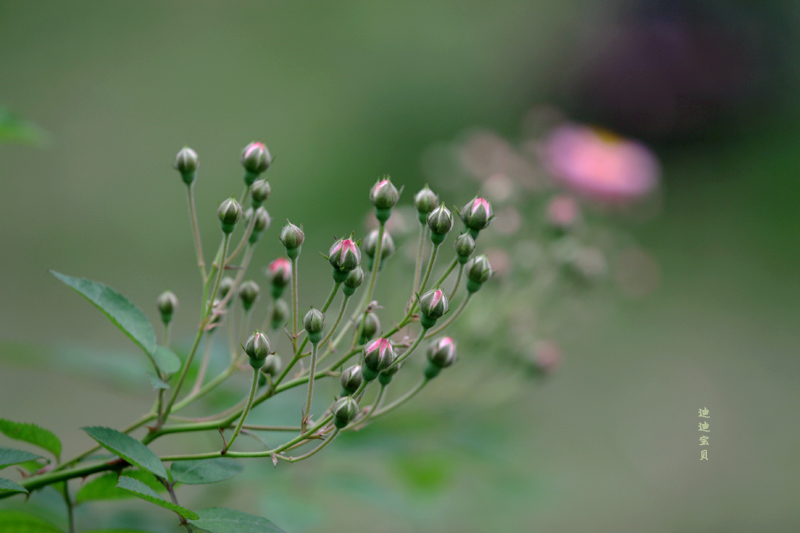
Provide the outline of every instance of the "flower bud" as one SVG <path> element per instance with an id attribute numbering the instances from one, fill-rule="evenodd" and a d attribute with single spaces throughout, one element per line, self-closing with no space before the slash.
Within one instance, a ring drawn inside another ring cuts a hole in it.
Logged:
<path id="1" fill-rule="evenodd" d="M 287 220 L 287 224 L 283 228 L 280 235 L 280 240 L 286 249 L 288 256 L 293 259 L 299 255 L 301 246 L 304 241 L 304 233 L 302 229 Z"/>
<path id="2" fill-rule="evenodd" d="M 249 336 L 245 343 L 244 348 L 245 353 L 249 356 L 251 365 L 254 368 L 261 368 L 271 350 L 269 339 L 265 334 L 259 331 L 256 331 Z"/>
<path id="3" fill-rule="evenodd" d="M 322 312 L 312 307 L 305 316 L 303 320 L 304 327 L 308 334 L 308 338 L 312 344 L 316 344 L 321 340 L 323 331 L 325 324 L 324 316 Z"/>
<path id="4" fill-rule="evenodd" d="M 258 175 L 266 171 L 271 163 L 271 156 L 268 150 L 264 144 L 260 142 L 254 142 L 247 145 L 242 152 L 240 160 L 242 165 L 245 169 L 245 182 L 249 187 L 257 179 Z"/>
<path id="5" fill-rule="evenodd" d="M 389 177 L 385 176 L 384 178 L 377 181 L 370 191 L 370 201 L 375 206 L 376 212 L 376 217 L 379 221 L 384 222 L 390 217 L 392 208 L 397 202 L 399 198 L 399 192 L 391 182 Z"/>
<path id="6" fill-rule="evenodd" d="M 329 261 L 334 270 L 344 274 L 337 279 L 336 272 L 333 277 L 339 282 L 343 282 L 346 277 L 346 273 L 348 273 L 357 267 L 361 261 L 361 252 L 356 244 L 353 240 L 349 239 L 341 239 L 335 242 L 331 247 L 329 251 Z"/>
<path id="7" fill-rule="evenodd" d="M 196 170 L 198 166 L 198 157 L 195 151 L 188 147 L 184 147 L 177 153 L 174 166 L 181 174 L 184 183 L 188 186 L 193 182 L 196 176 Z"/>
<path id="8" fill-rule="evenodd" d="M 454 221 L 452 213 L 442 204 L 432 211 L 427 218 L 427 224 L 431 231 L 431 241 L 435 244 L 441 244 L 444 240 L 447 233 L 452 229 Z"/>
<path id="9" fill-rule="evenodd" d="M 485 254 L 483 254 L 474 258 L 466 265 L 467 275 L 467 290 L 471 293 L 475 292 L 492 276 L 492 270 L 488 258 Z"/>
<path id="10" fill-rule="evenodd" d="M 228 276 L 224 276 L 220 281 L 218 288 L 217 295 L 220 299 L 224 299 L 233 287 L 234 285 L 234 280 Z"/>
<path id="11" fill-rule="evenodd" d="M 290 312 L 288 304 L 285 300 L 278 298 L 275 301 L 270 314 L 270 318 L 271 328 L 274 330 L 278 330 L 287 320 Z"/>
<path id="12" fill-rule="evenodd" d="M 249 280 L 241 284 L 239 288 L 238 294 L 242 302 L 243 307 L 245 311 L 249 310 L 257 299 L 260 293 L 260 289 L 257 283 L 251 280 Z"/>
<path id="13" fill-rule="evenodd" d="M 380 329 L 380 322 L 378 316 L 374 313 L 367 313 L 363 319 L 360 326 L 361 336 L 360 344 L 364 344 L 368 340 L 374 337 Z"/>
<path id="14" fill-rule="evenodd" d="M 365 239 L 363 247 L 365 252 L 369 258 L 374 259 L 377 249 L 379 230 L 372 230 Z M 395 250 L 395 245 L 393 240 L 388 231 L 384 231 L 381 248 L 381 259 L 385 259 L 391 256 Z"/>
<path id="15" fill-rule="evenodd" d="M 250 244 L 255 244 L 260 237 L 261 233 L 269 227 L 271 223 L 271 219 L 266 209 L 262 205 L 255 210 L 255 221 L 253 226 L 253 230 L 250 236 L 249 241 Z M 244 217 L 249 221 L 250 216 L 252 216 L 252 208 L 249 208 Z"/>
<path id="16" fill-rule="evenodd" d="M 269 183 L 266 179 L 261 179 L 256 181 L 252 184 L 250 192 L 252 205 L 257 208 L 263 204 L 269 197 L 271 193 L 271 187 Z"/>
<path id="17" fill-rule="evenodd" d="M 272 286 L 272 294 L 273 298 L 280 298 L 286 286 L 291 282 L 292 272 L 291 262 L 288 259 L 281 257 L 271 262 L 266 270 L 266 274 Z"/>
<path id="18" fill-rule="evenodd" d="M 162 318 L 162 322 L 166 325 L 170 323 L 174 312 L 178 306 L 178 300 L 174 293 L 170 291 L 165 291 L 157 298 L 156 303 Z"/>
<path id="19" fill-rule="evenodd" d="M 493 217 L 493 212 L 490 203 L 482 197 L 477 197 L 465 205 L 461 212 L 461 217 L 464 223 L 471 231 L 473 237 L 477 237 L 478 232 L 488 227 Z"/>
<path id="20" fill-rule="evenodd" d="M 476 245 L 474 238 L 468 233 L 463 233 L 455 240 L 455 250 L 459 264 L 464 265 L 469 259 L 469 258 L 474 252 Z"/>
<path id="21" fill-rule="evenodd" d="M 230 234 L 234 229 L 236 224 L 241 218 L 243 213 L 242 208 L 238 201 L 232 197 L 222 202 L 218 210 L 218 216 L 221 222 L 223 233 Z"/>
<path id="22" fill-rule="evenodd" d="M 394 361 L 395 355 L 390 341 L 384 338 L 379 338 L 368 343 L 364 348 L 364 367 L 362 370 L 364 378 L 368 381 L 374 380 L 378 375 L 382 371 L 389 367 Z"/>
<path id="23" fill-rule="evenodd" d="M 439 368 L 445 368 L 450 366 L 456 361 L 457 355 L 455 343 L 453 341 L 451 337 L 443 337 L 436 340 L 429 345 L 427 352 L 427 357 L 429 362 Z"/>
<path id="24" fill-rule="evenodd" d="M 362 369 L 361 365 L 353 365 L 344 370 L 339 378 L 343 389 L 343 395 L 349 395 L 355 393 L 359 388 L 363 382 Z"/>
<path id="25" fill-rule="evenodd" d="M 393 365 L 386 369 L 381 372 L 378 377 L 379 383 L 384 386 L 389 385 L 391 382 L 395 374 L 401 369 L 402 363 L 397 365 Z"/>
<path id="26" fill-rule="evenodd" d="M 440 289 L 435 289 L 427 292 L 420 298 L 420 309 L 422 316 L 420 322 L 424 329 L 428 329 L 434 325 L 438 319 L 442 317 L 449 309 L 449 305 L 448 300 L 444 292 Z"/>
<path id="27" fill-rule="evenodd" d="M 362 268 L 359 266 L 349 272 L 347 276 L 344 281 L 343 291 L 346 296 L 352 296 L 357 288 L 362 284 L 365 276 Z"/>
<path id="28" fill-rule="evenodd" d="M 339 429 L 346 427 L 356 416 L 358 412 L 358 405 L 355 399 L 351 396 L 345 396 L 336 401 L 331 408 L 331 412 L 334 417 L 334 424 Z"/>
<path id="29" fill-rule="evenodd" d="M 426 223 L 428 214 L 434 210 L 439 204 L 439 198 L 427 185 L 414 196 L 414 203 L 418 213 L 420 222 L 424 224 Z"/>
<path id="30" fill-rule="evenodd" d="M 261 369 L 262 373 L 273 377 L 277 375 L 281 370 L 282 364 L 281 360 L 279 356 L 275 354 L 268 354 Z"/>

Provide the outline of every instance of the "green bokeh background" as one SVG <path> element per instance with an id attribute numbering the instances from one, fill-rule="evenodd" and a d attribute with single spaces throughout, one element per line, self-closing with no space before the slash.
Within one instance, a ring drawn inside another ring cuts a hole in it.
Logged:
<path id="1" fill-rule="evenodd" d="M 306 257 L 325 250 L 333 237 L 361 227 L 367 190 L 378 175 L 388 173 L 411 192 L 426 182 L 420 157 L 431 144 L 451 141 L 467 128 L 481 125 L 515 138 L 524 112 L 552 97 L 588 6 L 581 1 L 481 2 L 3 2 L 0 6 L 0 102 L 48 132 L 41 145 L 0 144 L 0 196 L 3 200 L 0 265 L 0 417 L 38 422 L 62 436 L 68 457 L 90 445 L 80 425 L 122 426 L 150 407 L 146 389 L 129 391 L 53 369 L 51 345 L 114 353 L 128 350 L 127 342 L 104 318 L 47 274 L 47 268 L 102 281 L 128 295 L 156 321 L 153 299 L 167 286 L 180 295 L 183 309 L 196 309 L 196 274 L 181 182 L 170 166 L 176 150 L 188 143 L 202 158 L 197 194 L 205 242 L 218 238 L 213 216 L 218 202 L 241 188 L 238 152 L 250 140 L 263 139 L 277 159 L 269 173 L 274 195 L 269 206 L 274 226 L 260 264 L 280 252 L 276 228 L 286 217 L 307 227 Z M 207 492 L 185 491 L 200 507 L 220 503 L 268 516 L 290 531 L 788 531 L 800 528 L 798 301 L 800 294 L 798 107 L 791 101 L 773 104 L 772 113 L 738 126 L 735 134 L 660 147 L 665 179 L 662 216 L 632 230 L 661 264 L 661 285 L 649 298 L 606 306 L 609 311 L 561 340 L 567 359 L 555 378 L 500 406 L 473 396 L 461 408 L 453 402 L 457 370 L 417 398 L 417 407 L 336 444 L 316 459 L 292 468 L 258 469 Z M 129 503 L 123 521 L 167 532 L 172 518 L 142 504 Z M 711 409 L 710 462 L 698 462 L 697 408 Z M 309 294 L 321 294 L 328 285 L 325 261 L 309 262 L 303 281 Z M 78 516 L 89 525 L 109 520 L 117 504 L 98 504 Z M 189 311 L 176 317 L 176 330 L 189 338 L 195 317 Z M 787 35 L 784 50 L 795 55 L 797 43 Z M 465 189 L 456 205 L 475 194 Z"/>

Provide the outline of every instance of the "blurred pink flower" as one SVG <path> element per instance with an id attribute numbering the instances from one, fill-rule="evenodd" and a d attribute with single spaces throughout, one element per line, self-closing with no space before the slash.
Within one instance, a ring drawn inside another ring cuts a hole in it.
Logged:
<path id="1" fill-rule="evenodd" d="M 546 169 L 558 183 L 589 199 L 615 203 L 632 201 L 644 197 L 654 190 L 658 182 L 660 172 L 658 162 L 654 154 L 643 145 L 635 141 L 622 138 L 606 131 L 577 124 L 567 123 L 555 128 L 540 146 L 540 156 Z"/>
<path id="2" fill-rule="evenodd" d="M 573 197 L 566 194 L 559 194 L 551 199 L 547 205 L 546 216 L 547 222 L 553 226 L 560 229 L 567 229 L 576 223 L 580 218 L 580 208 L 577 201 Z"/>

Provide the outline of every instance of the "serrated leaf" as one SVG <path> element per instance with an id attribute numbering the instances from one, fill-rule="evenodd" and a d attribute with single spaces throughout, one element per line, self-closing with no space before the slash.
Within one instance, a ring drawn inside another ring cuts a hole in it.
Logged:
<path id="1" fill-rule="evenodd" d="M 152 374 L 148 372 L 147 375 L 151 382 L 154 391 L 161 389 L 168 389 L 170 388 L 168 384 Z"/>
<path id="2" fill-rule="evenodd" d="M 210 508 L 198 511 L 199 519 L 193 519 L 189 521 L 192 525 L 205 530 L 211 533 L 284 533 L 286 532 L 268 519 L 226 508 Z"/>
<path id="3" fill-rule="evenodd" d="M 181 368 L 182 364 L 180 359 L 170 348 L 163 346 L 157 346 L 153 354 L 153 357 L 158 367 L 164 372 L 169 375 L 176 373 Z"/>
<path id="4" fill-rule="evenodd" d="M 20 492 L 28 494 L 28 490 L 24 487 L 10 480 L 5 479 L 0 477 L 0 491 L 5 491 Z"/>
<path id="5" fill-rule="evenodd" d="M 205 484 L 219 482 L 230 478 L 240 473 L 243 469 L 242 465 L 230 459 L 224 458 L 213 458 L 215 459 L 179 461 L 173 462 L 170 468 L 174 481 L 186 484 Z"/>
<path id="6" fill-rule="evenodd" d="M 23 463 L 42 458 L 41 456 L 26 451 L 9 448 L 0 447 L 0 469 L 4 468 L 11 465 Z"/>
<path id="7" fill-rule="evenodd" d="M 4 533 L 62 533 L 62 531 L 48 522 L 36 516 L 24 512 L 7 510 L 5 511 L 0 511 L 0 530 Z"/>
<path id="8" fill-rule="evenodd" d="M 129 491 L 139 498 L 177 513 L 183 517 L 190 520 L 196 519 L 200 516 L 195 512 L 173 503 L 162 498 L 148 486 L 135 479 L 125 476 L 120 476 L 117 487 Z"/>
<path id="9" fill-rule="evenodd" d="M 119 474 L 113 472 L 103 474 L 82 486 L 76 496 L 76 503 L 79 504 L 88 501 L 125 499 L 133 496 L 128 492 L 117 488 Z M 166 490 L 164 486 L 158 482 L 152 473 L 142 470 L 131 470 L 125 472 L 125 475 L 141 482 L 148 486 L 156 492 Z"/>
<path id="10" fill-rule="evenodd" d="M 50 452 L 55 456 L 57 460 L 60 458 L 61 448 L 61 443 L 57 436 L 52 432 L 34 424 L 14 422 L 6 419 L 0 419 L 0 432 L 12 439 L 27 442 Z"/>
<path id="11" fill-rule="evenodd" d="M 81 428 L 94 439 L 105 448 L 134 465 L 151 472 L 159 477 L 166 478 L 167 474 L 165 467 L 158 457 L 146 446 L 137 440 L 121 432 L 110 428 L 96 426 Z"/>
<path id="12" fill-rule="evenodd" d="M 115 325 L 146 353 L 152 356 L 156 346 L 156 337 L 152 326 L 143 312 L 139 309 L 124 296 L 104 284 L 85 279 L 68 276 L 52 270 L 50 272 L 58 279 L 80 294 L 104 313 L 111 321 Z"/>

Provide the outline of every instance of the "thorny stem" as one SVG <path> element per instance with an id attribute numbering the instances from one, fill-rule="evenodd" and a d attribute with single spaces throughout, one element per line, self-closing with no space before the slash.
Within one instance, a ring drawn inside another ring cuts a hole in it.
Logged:
<path id="1" fill-rule="evenodd" d="M 324 439 L 322 443 L 312 450 L 304 454 L 297 457 L 288 457 L 277 455 L 279 459 L 292 463 L 298 462 L 311 457 L 320 451 L 333 441 L 338 435 L 341 429 L 336 428 L 332 434 L 326 439 Z"/>
<path id="2" fill-rule="evenodd" d="M 63 484 L 63 497 L 66 505 L 68 522 L 69 533 L 77 533 L 76 523 L 74 513 L 73 504 L 70 493 L 69 487 L 69 483 L 66 479 Z"/>
<path id="3" fill-rule="evenodd" d="M 199 233 L 194 196 L 193 182 L 187 186 L 187 194 L 188 204 L 196 252 L 199 270 L 200 270 L 202 280 L 205 283 L 207 279 L 207 275 L 205 271 L 205 264 L 202 249 L 202 245 Z"/>
<path id="4" fill-rule="evenodd" d="M 259 369 L 255 368 L 254 367 L 250 393 L 245 407 L 242 412 L 239 422 L 232 436 L 222 451 L 223 456 L 229 450 L 241 431 L 243 424 L 252 406 L 256 390 L 258 385 Z"/>

